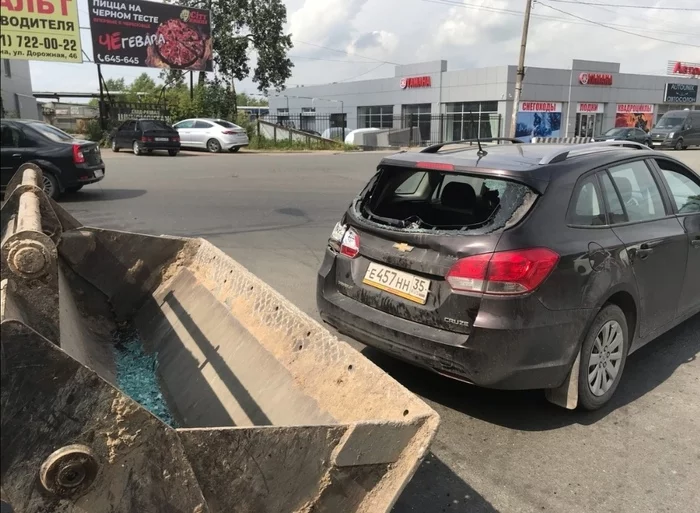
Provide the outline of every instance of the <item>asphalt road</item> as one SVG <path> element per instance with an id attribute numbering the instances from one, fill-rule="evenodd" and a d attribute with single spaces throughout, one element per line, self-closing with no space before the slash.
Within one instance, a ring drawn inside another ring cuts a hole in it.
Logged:
<path id="1" fill-rule="evenodd" d="M 541 392 L 502 392 L 485 390 L 458 383 L 409 366 L 365 348 L 365 354 L 433 406 L 443 418 L 441 428 L 430 454 L 399 500 L 395 513 L 467 512 L 471 513 L 522 512 L 612 513 L 700 511 L 700 361 L 700 316 L 695 317 L 630 357 L 623 380 L 612 403 L 598 413 L 568 412 L 546 402 Z M 315 278 L 329 233 L 350 201 L 372 175 L 381 154 L 208 155 L 144 156 L 106 153 L 107 176 L 104 181 L 64 200 L 63 205 L 85 224 L 147 233 L 205 237 L 260 276 L 303 310 L 317 318 L 315 307 Z M 700 151 L 676 153 L 700 171 Z"/>

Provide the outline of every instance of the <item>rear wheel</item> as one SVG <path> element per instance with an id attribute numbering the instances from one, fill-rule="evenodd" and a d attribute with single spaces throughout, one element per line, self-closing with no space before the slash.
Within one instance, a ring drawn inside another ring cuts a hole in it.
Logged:
<path id="1" fill-rule="evenodd" d="M 222 148 L 220 142 L 216 139 L 213 139 L 213 138 L 208 141 L 206 146 L 207 146 L 208 151 L 212 153 L 218 153 L 220 152 Z"/>
<path id="2" fill-rule="evenodd" d="M 43 189 L 46 194 L 51 198 L 55 200 L 60 196 L 60 188 L 57 180 L 54 175 L 49 172 L 45 171 L 43 173 Z"/>
<path id="3" fill-rule="evenodd" d="M 83 187 L 83 185 L 77 185 L 79 186 L 67 187 L 65 188 L 65 192 L 68 193 L 76 193 L 82 189 Z"/>
<path id="4" fill-rule="evenodd" d="M 609 401 L 618 387 L 625 365 L 629 347 L 629 337 L 626 317 L 620 308 L 615 305 L 607 305 L 597 315 L 584 341 L 582 348 L 579 375 L 579 403 L 584 409 L 595 410 L 601 407 Z"/>
<path id="5" fill-rule="evenodd" d="M 133 146 L 133 151 L 134 155 L 138 155 L 137 156 L 142 154 L 140 145 L 138 141 L 134 141 Z"/>
<path id="6" fill-rule="evenodd" d="M 674 144 L 674 149 L 677 150 L 681 150 L 685 149 L 683 145 L 683 139 L 679 139 L 675 145 Z"/>
<path id="7" fill-rule="evenodd" d="M 232 149 L 231 147 L 229 151 L 232 153 L 235 153 L 239 151 L 240 149 L 240 147 L 233 147 Z"/>
<path id="8" fill-rule="evenodd" d="M 177 156 L 178 152 L 177 150 L 168 150 L 169 155 L 172 156 Z"/>

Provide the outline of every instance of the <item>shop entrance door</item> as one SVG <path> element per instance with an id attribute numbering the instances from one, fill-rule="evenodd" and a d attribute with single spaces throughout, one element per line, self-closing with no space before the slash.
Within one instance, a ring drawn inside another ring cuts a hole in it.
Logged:
<path id="1" fill-rule="evenodd" d="M 575 136 L 584 137 L 593 137 L 600 134 L 602 131 L 603 114 L 577 114 L 575 133 Z"/>

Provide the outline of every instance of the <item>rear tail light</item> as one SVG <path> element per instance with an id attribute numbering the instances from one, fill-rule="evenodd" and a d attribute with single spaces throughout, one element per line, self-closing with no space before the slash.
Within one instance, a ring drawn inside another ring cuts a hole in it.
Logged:
<path id="1" fill-rule="evenodd" d="M 359 254 L 360 248 L 360 236 L 354 229 L 350 228 L 345 232 L 340 247 L 340 253 L 350 258 L 355 258 Z"/>
<path id="2" fill-rule="evenodd" d="M 73 160 L 75 164 L 82 164 L 86 162 L 85 156 L 80 145 L 76 144 L 75 143 L 72 147 L 73 153 Z"/>
<path id="3" fill-rule="evenodd" d="M 171 138 L 171 140 L 174 142 L 180 142 L 180 138 L 179 136 L 176 136 Z"/>
<path id="4" fill-rule="evenodd" d="M 142 136 L 141 141 L 142 142 L 153 142 L 155 138 L 147 136 Z"/>
<path id="5" fill-rule="evenodd" d="M 535 290 L 551 273 L 557 264 L 560 258 L 558 254 L 545 248 L 528 249 L 499 252 L 472 256 L 459 260 L 447 274 L 446 279 L 454 292 L 470 292 L 500 295 L 511 295 L 524 294 Z"/>
<path id="6" fill-rule="evenodd" d="M 342 223 L 338 222 L 335 226 L 329 239 L 328 244 L 330 248 L 336 252 L 340 252 L 340 247 L 344 236 L 348 228 L 347 226 Z"/>

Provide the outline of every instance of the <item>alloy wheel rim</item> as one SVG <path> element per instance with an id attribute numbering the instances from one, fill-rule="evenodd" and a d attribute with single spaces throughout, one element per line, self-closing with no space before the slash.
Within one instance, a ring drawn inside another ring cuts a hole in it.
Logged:
<path id="1" fill-rule="evenodd" d="M 134 142 L 133 149 L 134 154 L 139 154 L 139 147 L 138 142 Z"/>
<path id="2" fill-rule="evenodd" d="M 217 141 L 213 141 L 213 140 L 209 142 L 209 148 L 211 152 L 214 152 L 219 150 L 219 145 Z"/>
<path id="3" fill-rule="evenodd" d="M 613 386 L 619 374 L 622 363 L 623 341 L 624 336 L 621 326 L 617 321 L 611 320 L 604 324 L 597 335 L 592 348 L 588 364 L 588 385 L 592 394 L 598 397 L 605 395 Z"/>
<path id="4" fill-rule="evenodd" d="M 115 150 L 116 148 L 116 142 L 114 139 L 112 142 L 112 150 Z"/>
<path id="5" fill-rule="evenodd" d="M 43 176 L 43 189 L 46 194 L 50 197 L 52 197 L 54 192 L 54 185 L 52 181 L 46 176 Z"/>

